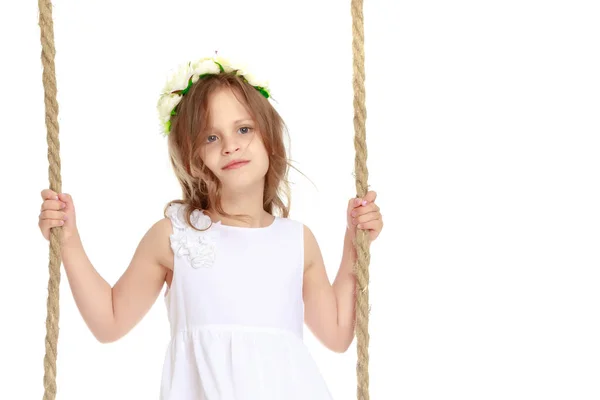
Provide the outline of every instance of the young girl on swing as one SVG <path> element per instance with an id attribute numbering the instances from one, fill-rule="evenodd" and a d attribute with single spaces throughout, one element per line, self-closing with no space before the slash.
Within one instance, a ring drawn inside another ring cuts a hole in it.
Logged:
<path id="1" fill-rule="evenodd" d="M 269 89 L 250 74 L 218 56 L 183 65 L 170 79 L 158 103 L 163 132 L 167 136 L 171 161 L 182 190 L 182 199 L 167 204 L 164 218 L 153 225 L 142 238 L 129 266 L 113 288 L 100 276 L 86 255 L 78 232 L 73 199 L 67 194 L 43 190 L 39 227 L 47 240 L 52 227 L 61 226 L 62 260 L 74 298 L 81 314 L 93 334 L 102 343 L 116 341 L 130 331 L 151 308 L 166 282 L 166 302 L 171 329 L 171 340 L 167 348 L 160 391 L 160 400 L 329 400 L 332 396 L 302 340 L 304 322 L 327 348 L 337 352 L 345 352 L 354 338 L 355 278 L 353 274 L 355 255 L 353 243 L 357 229 L 367 230 L 371 241 L 382 231 L 383 221 L 372 191 L 363 198 L 351 198 L 347 207 L 347 225 L 340 267 L 333 284 L 329 283 L 319 246 L 309 228 L 288 217 L 289 209 L 283 198 L 287 190 L 288 161 L 283 139 L 284 122 L 269 101 Z"/>

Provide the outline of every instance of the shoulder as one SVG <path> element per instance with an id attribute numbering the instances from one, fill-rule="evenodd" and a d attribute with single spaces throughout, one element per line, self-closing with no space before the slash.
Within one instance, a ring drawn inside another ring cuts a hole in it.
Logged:
<path id="1" fill-rule="evenodd" d="M 139 246 L 146 251 L 151 253 L 153 258 L 162 265 L 173 270 L 173 253 L 171 240 L 174 234 L 185 230 L 186 212 L 187 207 L 184 203 L 172 202 L 165 207 L 163 217 L 153 223 L 146 232 Z"/>
<path id="2" fill-rule="evenodd" d="M 139 246 L 139 250 L 144 252 L 161 265 L 170 269 L 173 269 L 172 252 L 170 242 L 170 237 L 172 230 L 172 224 L 170 219 L 165 217 L 153 223 L 146 232 L 141 241 Z"/>
<path id="3" fill-rule="evenodd" d="M 277 217 L 278 225 L 290 231 L 296 232 L 296 234 L 301 234 L 304 238 L 304 242 L 306 245 L 306 240 L 314 241 L 315 237 L 309 227 L 305 224 L 295 219 L 288 217 Z"/>
<path id="4" fill-rule="evenodd" d="M 140 242 L 139 250 L 143 255 L 149 259 L 155 260 L 161 265 L 169 269 L 173 270 L 173 239 L 186 234 L 190 225 L 187 221 L 190 220 L 195 227 L 202 227 L 205 215 L 199 210 L 193 210 L 188 214 L 188 206 L 182 203 L 172 202 L 165 207 L 163 218 L 156 221 L 151 225 L 144 235 Z"/>
<path id="5" fill-rule="evenodd" d="M 299 239 L 303 245 L 304 261 L 305 267 L 311 264 L 319 257 L 320 252 L 316 237 L 310 228 L 302 222 L 288 217 L 278 217 L 278 226 L 276 229 L 277 234 L 283 239 L 280 240 L 288 240 L 287 238 Z"/>
<path id="6" fill-rule="evenodd" d="M 316 242 L 316 238 L 314 234 L 310 228 L 305 224 L 302 224 L 303 233 L 304 237 L 305 243 L 310 242 Z"/>
<path id="7" fill-rule="evenodd" d="M 321 258 L 321 254 L 317 239 L 311 229 L 306 225 L 302 223 L 303 234 L 304 248 L 304 252 L 305 266 L 309 266 L 313 264 L 317 260 Z"/>
<path id="8" fill-rule="evenodd" d="M 167 238 L 171 235 L 173 228 L 173 224 L 172 220 L 167 217 L 164 217 L 157 221 L 150 227 L 149 231 L 153 236 L 160 237 L 167 237 Z"/>

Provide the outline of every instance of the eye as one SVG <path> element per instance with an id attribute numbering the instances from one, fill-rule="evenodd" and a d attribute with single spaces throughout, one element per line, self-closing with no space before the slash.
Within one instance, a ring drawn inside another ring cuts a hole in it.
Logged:
<path id="1" fill-rule="evenodd" d="M 253 128 L 251 127 L 245 126 L 247 127 L 243 127 L 239 129 L 239 132 L 243 134 L 246 134 L 251 132 Z"/>
<path id="2" fill-rule="evenodd" d="M 209 135 L 207 138 L 207 142 L 210 143 L 217 140 L 217 136 L 215 135 Z"/>

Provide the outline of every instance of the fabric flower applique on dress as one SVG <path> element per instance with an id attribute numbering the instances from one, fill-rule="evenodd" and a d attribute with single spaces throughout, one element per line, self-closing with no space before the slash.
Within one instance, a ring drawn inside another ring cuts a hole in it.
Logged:
<path id="1" fill-rule="evenodd" d="M 216 249 L 216 232 L 211 227 L 212 222 L 210 218 L 199 210 L 194 210 L 190 218 L 193 225 L 201 232 L 190 227 L 185 218 L 185 209 L 183 205 L 179 204 L 173 204 L 168 210 L 168 215 L 173 222 L 173 227 L 174 231 L 170 236 L 172 249 L 177 256 L 188 258 L 193 268 L 205 268 L 210 267 L 215 263 Z"/>

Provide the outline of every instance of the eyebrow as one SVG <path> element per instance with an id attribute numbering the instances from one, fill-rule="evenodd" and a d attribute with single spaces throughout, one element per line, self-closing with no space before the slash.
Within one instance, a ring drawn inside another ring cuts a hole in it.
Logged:
<path id="1" fill-rule="evenodd" d="M 249 122 L 254 123 L 254 120 L 251 118 L 245 118 L 243 119 L 239 119 L 233 122 L 235 123 L 232 124 L 236 125 L 240 124 L 244 122 L 248 123 Z M 211 132 L 217 129 L 214 127 L 210 127 Z"/>

